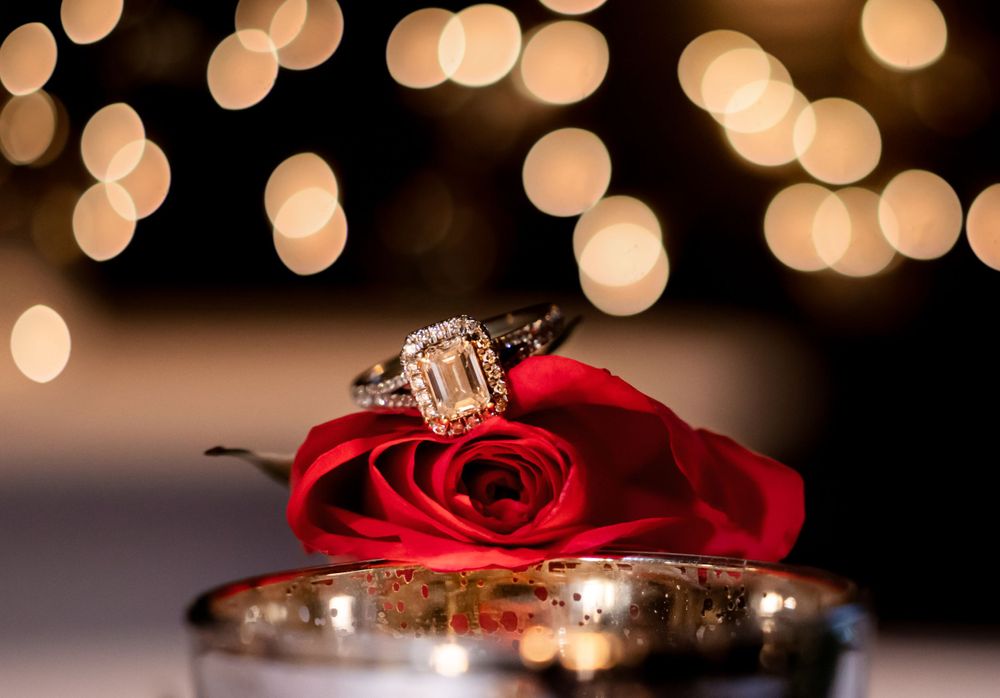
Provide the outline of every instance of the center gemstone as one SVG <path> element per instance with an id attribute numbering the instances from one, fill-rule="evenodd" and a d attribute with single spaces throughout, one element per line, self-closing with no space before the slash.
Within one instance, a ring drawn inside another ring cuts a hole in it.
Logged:
<path id="1" fill-rule="evenodd" d="M 484 410 L 491 400 L 488 383 L 473 344 L 461 336 L 427 349 L 419 362 L 420 371 L 429 389 L 438 415 L 449 421 Z"/>

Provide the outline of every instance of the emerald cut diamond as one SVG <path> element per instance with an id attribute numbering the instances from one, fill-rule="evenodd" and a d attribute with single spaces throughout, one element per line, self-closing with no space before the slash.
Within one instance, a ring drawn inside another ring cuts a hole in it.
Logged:
<path id="1" fill-rule="evenodd" d="M 485 418 L 504 411 L 507 403 L 507 388 L 505 378 L 486 328 L 479 322 L 465 315 L 415 331 L 407 339 L 400 357 L 408 384 L 414 400 L 428 426 L 437 434 L 454 436 L 464 433 L 482 422 Z"/>

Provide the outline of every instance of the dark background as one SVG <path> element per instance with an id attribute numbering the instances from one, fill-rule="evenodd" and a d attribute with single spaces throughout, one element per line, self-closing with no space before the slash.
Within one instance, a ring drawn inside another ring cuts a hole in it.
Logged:
<path id="1" fill-rule="evenodd" d="M 204 68 L 215 43 L 232 31 L 233 2 L 128 2 L 122 23 L 108 38 L 90 47 L 73 46 L 58 30 L 58 2 L 5 2 L 0 10 L 0 32 L 28 21 L 44 21 L 58 37 L 61 58 L 47 89 L 63 102 L 73 126 L 65 152 L 47 168 L 5 171 L 0 194 L 6 212 L 30 208 L 53 180 L 86 187 L 87 177 L 75 146 L 88 115 L 110 102 L 125 100 L 143 116 L 148 136 L 168 151 L 174 179 L 167 202 L 141 226 L 127 253 L 102 264 L 76 264 L 60 272 L 115 314 L 166 304 L 169 298 L 310 298 L 319 304 L 375 291 L 382 304 L 410 307 L 415 296 L 439 305 L 496 295 L 581 297 L 569 238 L 575 221 L 539 214 L 524 195 L 519 171 L 530 144 L 554 127 L 577 126 L 597 131 L 613 156 L 612 192 L 641 197 L 662 216 L 673 275 L 657 307 L 764 316 L 793 327 L 826 376 L 817 421 L 806 437 L 774 455 L 801 470 L 807 484 L 807 523 L 790 560 L 847 574 L 868 589 L 882 621 L 994 626 L 1000 622 L 1000 605 L 958 602 L 971 583 L 957 580 L 989 559 L 996 531 L 1000 374 L 997 332 L 1000 275 L 977 260 L 963 238 L 944 258 L 929 262 L 906 261 L 871 279 L 791 272 L 769 254 L 760 225 L 768 201 L 783 185 L 808 179 L 795 165 L 769 172 L 741 164 L 729 152 L 714 123 L 686 100 L 676 80 L 677 57 L 691 38 L 714 28 L 746 30 L 789 67 L 798 87 L 810 98 L 840 95 L 863 103 L 881 125 L 884 147 L 881 165 L 861 184 L 877 189 L 902 168 L 927 168 L 949 180 L 966 208 L 979 191 L 1000 179 L 995 133 L 1000 125 L 992 100 L 1000 75 L 998 12 L 991 3 L 939 2 L 949 24 L 949 46 L 979 63 L 990 85 L 974 118 L 947 134 L 916 120 L 904 99 L 916 78 L 877 69 L 856 35 L 861 2 L 818 2 L 831 19 L 817 29 L 795 30 L 794 13 L 818 13 L 811 2 L 791 2 L 777 15 L 774 3 L 676 2 L 613 0 L 584 18 L 605 33 L 611 50 L 610 70 L 602 87 L 587 101 L 565 107 L 520 106 L 506 83 L 475 91 L 450 84 L 424 91 L 406 90 L 387 77 L 384 55 L 386 38 L 400 18 L 421 3 L 342 1 L 347 31 L 333 58 L 304 73 L 282 70 L 273 92 L 260 104 L 237 113 L 219 109 L 205 88 Z M 353 234 L 340 261 L 314 277 L 292 276 L 275 256 L 260 194 L 271 171 L 288 154 L 305 150 L 322 153 L 338 175 Z M 407 254 L 390 247 L 408 181 L 431 169 L 475 212 L 464 230 L 424 253 Z M 225 519 L 211 540 L 242 547 L 247 574 L 285 557 L 252 551 L 296 545 L 289 537 L 264 535 L 260 517 L 231 503 L 196 505 L 206 522 L 214 509 Z M 7 492 L 5 536 L 32 518 L 29 511 L 66 511 L 81 504 Z M 549 20 L 553 15 L 534 0 L 509 3 L 525 28 Z M 33 541 L 24 534 L 5 544 L 12 557 L 58 543 L 58 535 Z M 459 261 L 486 270 L 472 277 L 450 272 Z M 90 503 L 91 511 L 116 511 L 124 517 L 111 498 Z M 282 525 L 277 508 L 267 513 L 267 528 Z M 209 575 L 211 551 L 203 550 L 201 571 Z M 183 550 L 172 550 L 177 566 L 185 567 Z M 18 228 L 7 225 L 2 235 L 16 240 Z M 455 11 L 465 3 L 441 2 Z"/>

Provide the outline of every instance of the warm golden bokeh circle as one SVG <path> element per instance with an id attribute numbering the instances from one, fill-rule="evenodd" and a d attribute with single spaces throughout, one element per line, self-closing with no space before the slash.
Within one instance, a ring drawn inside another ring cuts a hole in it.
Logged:
<path id="1" fill-rule="evenodd" d="M 577 102 L 591 95 L 602 83 L 608 70 L 609 54 L 607 42 L 602 33 L 589 25 L 575 21 L 557 21 L 543 27 L 531 36 L 524 49 L 520 64 L 521 78 L 525 87 L 531 95 L 543 102 L 554 104 L 568 104 Z"/>
<path id="2" fill-rule="evenodd" d="M 887 184 L 882 193 L 879 208 L 879 219 L 882 230 L 887 240 L 899 253 L 911 258 L 925 260 L 937 258 L 948 252 L 960 237 L 963 219 L 961 202 L 952 187 L 940 176 L 924 170 L 908 170 L 897 175 Z"/>
<path id="3" fill-rule="evenodd" d="M 772 76 L 772 59 L 760 49 L 751 47 L 733 49 L 722 54 L 709 64 L 704 73 L 701 86 L 701 97 L 704 108 L 711 113 L 720 114 L 736 113 L 747 109 L 759 100 Z"/>
<path id="4" fill-rule="evenodd" d="M 282 68 L 294 70 L 304 70 L 314 68 L 329 59 L 337 49 L 342 39 L 344 30 L 344 19 L 341 7 L 336 0 L 306 0 L 304 10 L 300 0 L 286 0 L 273 19 L 268 31 L 273 35 L 277 32 L 277 59 Z M 296 27 L 295 23 L 301 20 L 302 24 Z"/>
<path id="5" fill-rule="evenodd" d="M 307 152 L 289 156 L 274 169 L 265 186 L 264 199 L 266 213 L 272 224 L 277 225 L 279 218 L 288 230 L 282 232 L 291 237 L 301 237 L 309 234 L 323 225 L 333 212 L 329 205 L 329 200 L 336 202 L 339 194 L 339 186 L 333 171 L 324 159 L 315 153 Z M 310 199 L 325 203 L 326 208 L 318 213 L 308 210 Z M 290 200 L 293 205 L 285 210 Z M 316 216 L 322 219 L 316 224 Z"/>
<path id="6" fill-rule="evenodd" d="M 389 37 L 386 49 L 386 62 L 390 74 L 397 83 L 410 88 L 425 89 L 443 83 L 455 69 L 464 51 L 464 34 L 452 39 L 461 43 L 459 47 L 446 49 L 446 53 L 459 55 L 446 70 L 439 56 L 439 46 L 444 28 L 454 16 L 452 12 L 438 8 L 424 8 L 408 14 L 397 23 Z"/>
<path id="7" fill-rule="evenodd" d="M 678 62 L 678 79 L 685 94 L 694 104 L 705 110 L 706 105 L 703 95 L 703 84 L 707 70 L 718 58 L 732 51 L 742 49 L 761 49 L 755 40 L 744 34 L 728 30 L 714 30 L 701 35 L 689 43 L 682 52 Z"/>
<path id="8" fill-rule="evenodd" d="M 60 17 L 64 32 L 75 44 L 89 44 L 94 43 L 106 37 L 117 25 L 121 18 L 124 7 L 124 0 L 62 0 L 60 11 Z"/>
<path id="9" fill-rule="evenodd" d="M 91 117 L 85 126 L 81 138 L 81 152 L 84 163 L 90 173 L 97 179 L 103 181 L 112 181 L 125 176 L 137 165 L 142 156 L 142 145 L 145 141 L 145 130 L 142 120 L 134 109 L 125 103 L 116 103 L 102 108 Z"/>
<path id="10" fill-rule="evenodd" d="M 296 238 L 288 237 L 275 228 L 273 240 L 278 256 L 288 269 L 299 275 L 310 275 L 318 273 L 330 267 L 340 256 L 346 244 L 348 232 L 347 220 L 343 207 L 338 206 L 326 222 L 315 232 L 307 236 Z"/>
<path id="11" fill-rule="evenodd" d="M 846 184 L 858 181 L 873 171 L 880 160 L 882 144 L 878 126 L 869 112 L 855 102 L 840 98 L 826 98 L 811 103 L 798 115 L 793 132 L 793 142 L 798 159 L 805 170 L 816 179 L 830 184 Z"/>
<path id="12" fill-rule="evenodd" d="M 58 113 L 55 104 L 49 95 L 40 90 L 27 95 L 11 97 L 0 111 L 0 151 L 13 164 L 22 165 L 36 162 L 49 150 L 56 134 Z"/>
<path id="13" fill-rule="evenodd" d="M 851 216 L 845 204 L 836 193 L 830 193 L 820 204 L 817 208 L 813 221 L 811 234 L 813 245 L 818 256 L 823 262 L 825 266 L 831 267 L 841 260 L 850 246 L 853 234 Z"/>
<path id="14" fill-rule="evenodd" d="M 576 128 L 565 128 L 551 132 L 537 141 L 526 156 L 522 173 L 523 183 L 527 196 L 538 209 L 553 216 L 570 216 L 577 215 L 590 208 L 604 195 L 610 183 L 611 171 L 610 155 L 600 138 L 591 132 Z"/>
<path id="15" fill-rule="evenodd" d="M 567 15 L 578 15 L 587 13 L 592 11 L 603 5 L 608 0 L 540 0 L 541 4 L 554 12 Z"/>
<path id="16" fill-rule="evenodd" d="M 56 311 L 46 305 L 36 305 L 21 313 L 11 330 L 10 345 L 12 357 L 19 370 L 30 380 L 40 383 L 46 383 L 57 377 L 64 369 L 68 362 L 71 350 L 71 338 L 67 324 Z"/>
<path id="17" fill-rule="evenodd" d="M 651 272 L 662 249 L 662 244 L 660 236 L 641 225 L 629 222 L 622 222 L 605 227 L 597 231 L 585 245 L 579 257 L 580 271 L 594 281 L 604 286 L 630 286 L 639 281 Z"/>
<path id="18" fill-rule="evenodd" d="M 574 229 L 573 238 L 574 255 L 578 262 L 588 242 L 603 229 L 623 223 L 628 223 L 639 226 L 656 236 L 657 240 L 662 240 L 662 230 L 659 220 L 649 206 L 632 196 L 617 195 L 604 198 L 580 216 Z"/>
<path id="19" fill-rule="evenodd" d="M 944 16 L 933 0 L 868 0 L 863 8 L 861 25 L 863 38 L 870 53 L 886 66 L 900 70 L 913 70 L 925 67 L 937 61 L 944 53 L 948 38 L 948 31 Z"/>
<path id="20" fill-rule="evenodd" d="M 665 250 L 661 247 L 652 269 L 643 277 L 634 283 L 621 286 L 603 285 L 589 277 L 581 268 L 580 273 L 580 283 L 585 296 L 593 305 L 606 314 L 618 316 L 626 316 L 638 314 L 646 310 L 654 304 L 664 292 L 669 276 L 669 261 Z"/>
<path id="21" fill-rule="evenodd" d="M 792 106 L 797 92 L 792 83 L 791 77 L 783 64 L 772 56 L 767 56 L 770 66 L 770 77 L 760 83 L 751 81 L 736 89 L 725 111 L 719 114 L 710 112 L 712 116 L 724 126 L 727 131 L 747 133 L 761 132 L 775 126 L 785 117 Z"/>
<path id="22" fill-rule="evenodd" d="M 247 29 L 228 36 L 220 42 L 211 55 L 207 69 L 207 81 L 211 95 L 222 108 L 233 110 L 245 109 L 258 103 L 266 97 L 272 89 L 278 74 L 279 67 L 277 53 L 268 34 L 258 29 Z"/>
<path id="23" fill-rule="evenodd" d="M 808 105 L 808 100 L 798 91 L 794 90 L 790 104 L 784 116 L 773 125 L 760 131 L 750 132 L 740 132 L 726 129 L 726 137 L 735 152 L 750 163 L 767 167 L 774 167 L 790 163 L 797 158 L 793 140 L 793 132 L 795 123 L 802 112 Z"/>
<path id="24" fill-rule="evenodd" d="M 168 193 L 171 181 L 171 172 L 169 162 L 163 150 L 153 141 L 144 140 L 142 154 L 136 166 L 124 177 L 116 181 L 128 192 L 132 205 L 131 209 L 138 220 L 144 218 L 155 212 L 163 203 Z M 124 217 L 128 215 L 130 208 L 127 207 L 117 212 Z"/>
<path id="25" fill-rule="evenodd" d="M 522 36 L 517 17 L 509 10 L 496 4 L 477 4 L 465 8 L 450 19 L 441 33 L 439 45 L 439 59 L 452 81 L 467 86 L 478 87 L 495 83 L 508 74 L 514 66 L 521 51 Z M 458 47 L 463 47 L 457 61 Z"/>
<path id="26" fill-rule="evenodd" d="M 1000 184 L 995 184 L 988 187 L 976 197 L 969 209 L 966 224 L 967 237 L 972 250 L 982 262 L 993 269 L 1000 270 Z"/>
<path id="27" fill-rule="evenodd" d="M 12 95 L 26 95 L 42 88 L 54 72 L 57 59 L 57 45 L 52 33 L 43 23 L 33 22 L 21 26 L 11 31 L 0 45 L 0 82 Z"/>
<path id="28" fill-rule="evenodd" d="M 827 268 L 828 264 L 819 253 L 814 237 L 814 228 L 820 208 L 826 203 L 828 220 L 841 217 L 834 204 L 827 203 L 831 195 L 830 189 L 811 183 L 798 183 L 783 189 L 771 201 L 765 214 L 764 223 L 765 240 L 773 255 L 786 266 L 801 271 L 816 271 Z M 834 256 L 828 248 L 826 256 Z M 829 244 L 833 248 L 836 239 Z"/>
<path id="29" fill-rule="evenodd" d="M 74 236 L 80 248 L 87 256 L 96 261 L 105 261 L 113 258 L 123 252 L 131 241 L 136 227 L 136 218 L 133 204 L 127 191 L 116 183 L 99 182 L 93 185 L 80 196 L 73 214 L 73 228 Z"/>
<path id="30" fill-rule="evenodd" d="M 838 191 L 834 194 L 844 206 L 849 218 L 849 245 L 840 257 L 831 264 L 832 269 L 846 276 L 865 277 L 874 275 L 885 269 L 895 257 L 895 251 L 885 238 L 879 225 L 878 211 L 880 198 L 878 194 L 860 187 L 849 187 Z"/>

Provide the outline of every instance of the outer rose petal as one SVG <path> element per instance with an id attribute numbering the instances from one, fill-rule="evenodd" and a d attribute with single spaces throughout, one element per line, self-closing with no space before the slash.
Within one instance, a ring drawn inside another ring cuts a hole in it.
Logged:
<path id="1" fill-rule="evenodd" d="M 604 371 L 561 357 L 535 357 L 510 371 L 512 402 L 507 414 L 456 440 L 431 435 L 414 413 L 392 414 L 358 413 L 315 427 L 299 451 L 293 469 L 288 518 L 295 533 L 311 549 L 358 558 L 392 558 L 444 570 L 483 567 L 522 567 L 552 556 L 585 554 L 614 543 L 680 553 L 710 554 L 771 560 L 783 558 L 794 542 L 803 519 L 802 481 L 794 471 L 712 432 L 692 429 L 669 409 Z M 518 473 L 526 495 L 522 502 L 504 501 L 477 508 L 471 500 L 485 490 L 463 491 L 466 464 Z M 539 513 L 522 525 L 524 505 Z M 493 525 L 489 517 L 520 516 Z"/>

